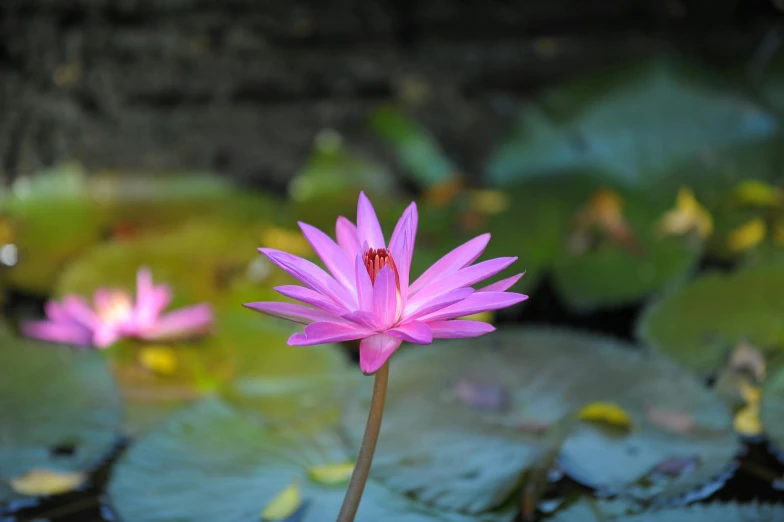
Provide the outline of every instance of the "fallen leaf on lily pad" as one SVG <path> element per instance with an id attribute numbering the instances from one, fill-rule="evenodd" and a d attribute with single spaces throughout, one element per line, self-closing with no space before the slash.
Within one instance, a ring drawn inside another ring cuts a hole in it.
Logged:
<path id="1" fill-rule="evenodd" d="M 624 202 L 622 197 L 616 192 L 605 187 L 594 192 L 589 200 L 574 217 L 574 228 L 569 241 L 569 252 L 575 255 L 580 255 L 592 248 L 590 236 L 594 231 L 599 233 L 599 241 L 606 238 L 614 242 L 635 255 L 642 254 L 641 247 L 624 214 Z"/>
<path id="2" fill-rule="evenodd" d="M 523 473 L 549 451 L 554 441 L 545 435 L 554 425 L 592 402 L 615 404 L 627 414 L 634 429 L 623 433 L 590 422 L 577 423 L 566 439 L 559 461 L 561 469 L 583 483 L 610 491 L 623 491 L 648 500 L 678 496 L 719 479 L 728 470 L 739 447 L 728 409 L 687 372 L 667 360 L 644 355 L 624 345 L 585 333 L 557 330 L 501 328 L 491 336 L 465 341 L 436 342 L 426 350 L 409 350 L 398 354 L 391 373 L 384 423 L 373 465 L 373 475 L 389 488 L 442 509 L 457 509 L 466 513 L 480 513 L 500 505 L 515 490 Z M 454 386 L 463 379 L 494 383 L 509 391 L 509 406 L 501 410 L 477 408 L 454 396 Z M 690 414 L 699 429 L 689 433 L 673 433 L 649 423 L 645 409 L 647 404 Z M 365 382 L 348 407 L 344 421 L 348 440 L 357 447 L 361 438 L 372 384 Z M 696 456 L 701 464 L 693 470 L 650 487 L 640 485 L 659 463 L 675 456 Z M 521 429 L 530 424 L 542 429 Z"/>
<path id="3" fill-rule="evenodd" d="M 81 486 L 86 481 L 86 474 L 82 472 L 66 472 L 48 469 L 32 469 L 23 475 L 10 479 L 9 482 L 11 488 L 15 493 L 25 496 L 45 496 L 56 495 L 72 491 Z"/>
<path id="4" fill-rule="evenodd" d="M 299 522 L 322 522 L 337 515 L 345 492 L 345 487 L 319 483 L 310 479 L 310 469 L 349 459 L 337 433 L 327 425 L 314 435 L 283 429 L 268 429 L 244 417 L 224 403 L 214 399 L 206 399 L 174 414 L 131 447 L 121 458 L 115 468 L 108 487 L 109 502 L 123 522 L 214 522 L 218 520 L 230 520 L 234 522 L 258 522 L 260 512 L 284 492 L 284 507 L 291 508 L 296 500 L 302 501 L 296 516 Z M 515 515 L 513 510 L 471 517 L 452 511 L 432 509 L 388 490 L 371 477 L 360 504 L 357 519 L 378 522 L 511 522 Z M 296 494 L 289 488 L 295 483 L 299 485 Z"/>
<path id="5" fill-rule="evenodd" d="M 311 479 L 319 483 L 328 485 L 347 484 L 350 479 L 355 467 L 355 463 L 351 461 L 332 464 L 328 464 L 316 466 L 309 468 L 309 475 Z"/>
<path id="6" fill-rule="evenodd" d="M 784 192 L 780 188 L 758 180 L 742 180 L 735 188 L 732 195 L 735 203 L 742 205 L 746 205 L 766 207 L 771 206 L 779 206 L 784 204 Z"/>
<path id="7" fill-rule="evenodd" d="M 300 485 L 296 482 L 285 488 L 264 507 L 261 512 L 261 519 L 264 521 L 277 521 L 286 519 L 295 513 L 301 506 L 302 502 Z"/>
<path id="8" fill-rule="evenodd" d="M 581 420 L 605 423 L 618 428 L 631 429 L 631 420 L 627 412 L 617 404 L 604 402 L 594 402 L 585 406 L 579 411 L 578 416 Z"/>
<path id="9" fill-rule="evenodd" d="M 767 232 L 765 222 L 760 218 L 755 218 L 740 226 L 731 230 L 728 235 L 727 240 L 727 247 L 730 252 L 737 253 L 743 252 L 752 248 L 760 244 L 764 239 Z"/>
<path id="10" fill-rule="evenodd" d="M 657 223 L 658 233 L 663 236 L 672 235 L 683 235 L 695 231 L 701 238 L 707 238 L 713 233 L 713 220 L 711 215 L 696 199 L 690 188 L 681 188 L 677 195 L 675 208 L 667 211 Z"/>
<path id="11" fill-rule="evenodd" d="M 12 501 L 22 494 L 45 494 L 44 490 L 50 487 L 51 493 L 72 483 L 76 476 L 92 470 L 108 455 L 116 440 L 116 431 L 121 421 L 122 405 L 117 388 L 100 354 L 69 349 L 18 338 L 2 326 L 0 330 L 0 414 L 2 421 L 0 432 L 0 503 Z M 48 474 L 36 470 L 49 470 Z"/>
<path id="12" fill-rule="evenodd" d="M 784 308 L 784 266 L 769 265 L 746 268 L 731 274 L 711 273 L 703 275 L 648 306 L 642 314 L 637 326 L 637 336 L 647 344 L 669 355 L 682 364 L 705 377 L 723 368 L 735 348 L 742 342 L 748 342 L 759 348 L 765 356 L 777 353 L 782 342 L 781 313 Z"/>
<path id="13" fill-rule="evenodd" d="M 158 375 L 171 375 L 176 372 L 178 364 L 177 353 L 172 347 L 161 345 L 154 345 L 150 346 L 141 346 L 139 349 L 139 362 L 145 368 Z"/>

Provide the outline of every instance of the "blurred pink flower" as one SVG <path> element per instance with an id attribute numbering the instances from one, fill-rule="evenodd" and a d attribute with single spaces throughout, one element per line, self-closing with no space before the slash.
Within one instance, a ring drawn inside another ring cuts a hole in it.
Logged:
<path id="1" fill-rule="evenodd" d="M 143 267 L 137 271 L 136 303 L 129 294 L 120 290 L 100 288 L 95 292 L 92 305 L 83 297 L 76 295 L 67 295 L 60 302 L 48 301 L 45 306 L 47 320 L 26 322 L 21 325 L 22 333 L 27 336 L 55 342 L 105 348 L 122 338 L 136 338 L 146 340 L 163 340 L 187 338 L 205 333 L 210 329 L 213 321 L 213 312 L 210 304 L 204 303 L 179 309 L 164 314 L 163 311 L 172 299 L 171 289 L 166 285 L 154 285 L 150 269 Z"/>
<path id="2" fill-rule="evenodd" d="M 403 341 L 428 345 L 435 338 L 455 338 L 476 337 L 493 331 L 495 327 L 484 322 L 456 318 L 511 306 L 528 298 L 524 294 L 506 292 L 523 274 L 518 274 L 476 290 L 471 287 L 509 267 L 517 257 L 503 257 L 472 264 L 481 255 L 489 241 L 490 234 L 480 235 L 447 254 L 409 285 L 411 265 L 418 221 L 417 205 L 413 202 L 400 218 L 387 246 L 373 206 L 364 193 L 360 193 L 356 226 L 343 216 L 338 218 L 336 228 L 337 243 L 315 227 L 299 222 L 302 231 L 330 273 L 309 261 L 285 252 L 268 248 L 258 249 L 275 264 L 302 282 L 305 286 L 288 285 L 275 288 L 280 294 L 304 303 L 270 302 L 249 303 L 244 306 L 266 314 L 305 324 L 304 333 L 294 333 L 287 343 L 293 346 L 304 346 L 361 339 L 360 350 L 360 366 L 363 373 L 372 374 L 382 366 Z"/>

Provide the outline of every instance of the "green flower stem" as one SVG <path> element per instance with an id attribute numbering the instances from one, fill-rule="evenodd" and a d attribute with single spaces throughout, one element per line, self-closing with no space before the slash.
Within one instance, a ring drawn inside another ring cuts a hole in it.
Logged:
<path id="1" fill-rule="evenodd" d="M 355 466 L 336 522 L 353 522 L 367 481 L 379 434 L 382 420 L 387 388 L 389 369 L 389 359 L 376 373 L 372 397 L 365 431 Z"/>

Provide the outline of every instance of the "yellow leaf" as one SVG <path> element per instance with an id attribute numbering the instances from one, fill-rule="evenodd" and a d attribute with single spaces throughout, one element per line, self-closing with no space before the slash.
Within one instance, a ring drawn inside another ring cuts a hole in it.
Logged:
<path id="1" fill-rule="evenodd" d="M 309 475 L 312 480 L 319 483 L 329 485 L 335 485 L 347 483 L 349 481 L 354 469 L 355 464 L 352 462 L 345 462 L 343 463 L 322 465 L 309 468 Z"/>
<path id="2" fill-rule="evenodd" d="M 274 498 L 268 503 L 261 513 L 262 520 L 269 521 L 283 520 L 294 514 L 301 505 L 301 493 L 299 484 L 295 482 L 290 485 L 283 490 Z"/>
<path id="3" fill-rule="evenodd" d="M 619 245 L 636 254 L 640 254 L 641 246 L 624 214 L 624 201 L 618 193 L 609 189 L 599 189 L 593 193 L 589 201 L 575 214 L 573 232 L 568 241 L 570 245 L 569 249 L 571 253 L 576 254 L 582 253 L 587 250 L 590 242 L 588 231 L 593 230 L 599 230 Z"/>
<path id="4" fill-rule="evenodd" d="M 312 251 L 309 243 L 299 231 L 293 231 L 273 226 L 269 226 L 262 234 L 261 239 L 262 246 L 288 252 L 300 256 L 305 256 L 311 253 Z"/>
<path id="5" fill-rule="evenodd" d="M 66 472 L 42 468 L 38 469 L 34 469 L 20 476 L 10 480 L 10 485 L 13 490 L 20 495 L 33 496 L 44 496 L 61 494 L 72 491 L 84 483 L 86 479 L 86 474 L 78 472 Z"/>
<path id="6" fill-rule="evenodd" d="M 734 419 L 734 427 L 737 432 L 745 436 L 755 436 L 761 434 L 763 429 L 759 416 L 759 406 L 750 405 L 739 410 Z"/>
<path id="7" fill-rule="evenodd" d="M 139 352 L 139 361 L 142 366 L 156 374 L 165 376 L 173 374 L 176 370 L 178 365 L 177 354 L 171 347 L 163 345 L 153 345 L 142 347 Z"/>
<path id="8" fill-rule="evenodd" d="M 469 192 L 470 202 L 472 210 L 487 214 L 496 214 L 501 213 L 508 209 L 510 205 L 509 197 L 504 193 L 498 190 L 488 189 L 474 189 Z"/>
<path id="9" fill-rule="evenodd" d="M 713 233 L 713 222 L 712 217 L 708 211 L 696 200 L 692 191 L 686 187 L 680 189 L 676 198 L 676 203 L 675 207 L 664 214 L 658 223 L 658 232 L 662 235 L 682 235 L 695 231 L 703 238 L 707 238 Z"/>
<path id="10" fill-rule="evenodd" d="M 729 234 L 727 241 L 727 245 L 730 251 L 736 253 L 742 252 L 752 248 L 759 244 L 765 238 L 766 232 L 766 226 L 763 220 L 759 218 L 756 218 L 732 230 Z"/>
<path id="11" fill-rule="evenodd" d="M 487 312 L 482 312 L 475 314 L 470 315 L 461 317 L 458 319 L 465 320 L 471 320 L 480 321 L 492 324 L 495 318 L 495 311 L 485 311 Z"/>
<path id="12" fill-rule="evenodd" d="M 600 422 L 627 429 L 631 427 L 631 419 L 625 410 L 616 404 L 605 402 L 593 402 L 583 407 L 580 411 L 578 415 L 581 420 Z"/>
<path id="13" fill-rule="evenodd" d="M 459 177 L 455 177 L 445 181 L 434 185 L 427 189 L 424 194 L 424 200 L 429 204 L 437 208 L 445 206 L 451 203 L 464 188 L 463 180 Z"/>
<path id="14" fill-rule="evenodd" d="M 779 188 L 758 180 L 745 180 L 738 184 L 733 193 L 734 199 L 737 203 L 742 205 L 763 206 L 780 206 L 784 201 L 784 192 Z"/>

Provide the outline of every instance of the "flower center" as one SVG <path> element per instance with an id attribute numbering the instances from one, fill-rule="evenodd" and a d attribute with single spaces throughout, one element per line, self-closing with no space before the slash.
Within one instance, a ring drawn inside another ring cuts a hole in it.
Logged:
<path id="1" fill-rule="evenodd" d="M 128 319 L 132 314 L 133 303 L 128 295 L 123 292 L 118 291 L 112 293 L 108 296 L 106 304 L 98 310 L 98 314 L 102 321 L 108 324 L 115 324 L 120 323 Z"/>
<path id="2" fill-rule="evenodd" d="M 399 274 L 393 258 L 389 252 L 384 248 L 375 249 L 371 248 L 364 253 L 364 263 L 370 277 L 372 283 L 375 284 L 375 281 L 378 274 L 383 267 L 387 266 L 394 272 L 396 287 L 400 289 Z"/>

